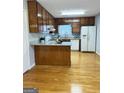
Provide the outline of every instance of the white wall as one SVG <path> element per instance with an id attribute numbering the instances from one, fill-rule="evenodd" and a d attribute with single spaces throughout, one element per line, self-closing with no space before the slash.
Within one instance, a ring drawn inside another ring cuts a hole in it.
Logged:
<path id="1" fill-rule="evenodd" d="M 35 64 L 35 59 L 34 50 L 34 46 L 29 46 L 29 50 L 30 60 L 30 68 L 32 68 Z M 29 42 L 32 41 L 37 41 L 41 35 L 40 33 L 29 33 L 28 37 L 29 35 Z"/>
<path id="2" fill-rule="evenodd" d="M 29 50 L 30 60 L 30 68 L 32 68 L 35 64 L 35 60 L 34 51 L 34 47 L 33 46 L 29 46 Z"/>
<path id="3" fill-rule="evenodd" d="M 29 51 L 29 46 L 28 33 L 28 29 L 29 31 L 28 26 L 28 22 L 27 9 L 27 5 L 26 0 L 23 0 L 23 73 L 27 71 L 29 69 L 30 65 Z"/>
<path id="4" fill-rule="evenodd" d="M 100 54 L 100 14 L 98 14 L 95 18 L 95 24 L 97 27 L 97 32 L 96 45 L 96 52 L 99 56 Z"/>

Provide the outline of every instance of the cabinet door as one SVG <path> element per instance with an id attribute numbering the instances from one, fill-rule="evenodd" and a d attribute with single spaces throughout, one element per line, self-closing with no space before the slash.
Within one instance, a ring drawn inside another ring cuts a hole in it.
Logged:
<path id="1" fill-rule="evenodd" d="M 87 41 L 88 35 L 87 37 L 88 31 L 88 26 L 84 26 L 82 27 L 81 28 L 81 51 L 87 51 L 88 49 L 88 45 Z"/>
<path id="2" fill-rule="evenodd" d="M 95 51 L 95 47 L 96 35 L 96 26 L 89 26 L 88 37 L 88 51 Z"/>
<path id="3" fill-rule="evenodd" d="M 49 19 L 48 15 L 49 15 L 47 11 L 46 12 L 46 25 L 50 24 L 49 23 L 48 19 L 49 21 L 48 17 Z"/>
<path id="4" fill-rule="evenodd" d="M 80 21 L 81 19 L 80 24 L 83 26 L 85 23 L 85 18 L 81 18 Z"/>
<path id="5" fill-rule="evenodd" d="M 55 26 L 55 21 L 53 17 L 52 17 L 51 21 L 53 26 Z"/>
<path id="6" fill-rule="evenodd" d="M 82 17 L 81 20 L 80 24 L 83 26 L 93 26 L 95 23 L 95 17 Z"/>
<path id="7" fill-rule="evenodd" d="M 46 11 L 47 10 L 43 9 L 43 31 L 46 31 L 47 27 L 46 24 L 47 26 L 46 21 Z"/>
<path id="8" fill-rule="evenodd" d="M 29 26 L 30 32 L 38 32 L 37 18 L 37 2 L 35 1 L 28 1 L 28 7 L 29 21 Z"/>
<path id="9" fill-rule="evenodd" d="M 78 22 L 74 22 L 76 23 L 72 23 L 72 32 L 75 33 L 80 33 L 80 23 Z"/>
<path id="10" fill-rule="evenodd" d="M 43 25 L 46 25 L 46 12 L 44 8 L 43 11 Z"/>
<path id="11" fill-rule="evenodd" d="M 48 18 L 48 25 L 51 25 L 51 17 L 49 13 Z"/>
<path id="12" fill-rule="evenodd" d="M 92 26 L 95 24 L 95 17 L 89 17 L 89 25 Z"/>
<path id="13" fill-rule="evenodd" d="M 38 23 L 38 28 L 39 32 L 42 32 L 43 30 L 43 18 L 42 20 L 43 14 L 43 9 L 39 3 L 37 3 L 37 11 Z"/>

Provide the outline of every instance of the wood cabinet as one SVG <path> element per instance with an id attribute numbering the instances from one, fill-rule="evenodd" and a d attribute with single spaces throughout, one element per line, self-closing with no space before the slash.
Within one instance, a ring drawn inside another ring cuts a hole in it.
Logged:
<path id="1" fill-rule="evenodd" d="M 95 26 L 95 17 L 90 17 L 89 20 L 89 25 L 93 26 L 94 24 Z"/>
<path id="2" fill-rule="evenodd" d="M 72 24 L 70 25 L 72 25 L 72 33 L 80 33 L 80 27 L 83 26 L 93 26 L 95 23 L 95 17 L 83 17 L 79 18 L 56 18 L 55 21 L 55 25 L 57 26 L 55 26 L 57 30 L 58 33 L 58 25 Z"/>
<path id="3" fill-rule="evenodd" d="M 46 12 L 46 24 L 49 25 L 49 14 L 50 13 Z"/>
<path id="4" fill-rule="evenodd" d="M 43 9 L 39 3 L 37 3 L 37 11 L 38 23 L 38 32 L 42 32 L 43 30 L 43 18 L 42 20 L 43 14 Z"/>
<path id="5" fill-rule="evenodd" d="M 29 26 L 30 32 L 34 32 L 32 33 L 39 32 L 46 31 L 47 25 L 54 25 L 54 17 L 52 16 L 51 15 L 45 8 L 43 8 L 41 4 L 35 0 L 28 0 L 28 7 L 29 21 Z"/>
<path id="6" fill-rule="evenodd" d="M 80 18 L 56 18 L 55 22 L 57 31 L 58 33 L 58 25 L 62 25 L 71 24 L 72 26 L 72 33 L 80 33 Z"/>
<path id="7" fill-rule="evenodd" d="M 80 22 L 81 26 L 93 26 L 95 23 L 95 17 L 82 17 Z"/>
<path id="8" fill-rule="evenodd" d="M 46 29 L 46 11 L 47 10 L 43 9 L 43 31 L 46 31 L 47 27 Z"/>
<path id="9" fill-rule="evenodd" d="M 28 1 L 28 8 L 29 22 L 29 28 L 30 32 L 38 32 L 38 27 L 37 20 L 38 22 L 37 11 L 37 2 L 35 1 Z"/>
<path id="10" fill-rule="evenodd" d="M 35 59 L 36 65 L 50 65 L 65 66 L 70 66 L 71 64 L 71 50 L 70 46 L 35 46 Z"/>
<path id="11" fill-rule="evenodd" d="M 78 23 L 72 23 L 72 33 L 80 33 L 80 23 L 76 22 Z"/>
<path id="12" fill-rule="evenodd" d="M 49 17 L 49 23 L 48 21 L 49 25 L 52 25 L 52 18 L 49 14 L 48 19 Z"/>
<path id="13" fill-rule="evenodd" d="M 73 18 L 58 18 L 54 19 L 54 17 L 44 8 L 43 8 L 41 4 L 40 4 L 35 0 L 28 0 L 28 6 L 29 22 L 29 26 L 30 32 L 39 32 L 46 31 L 47 29 L 47 25 L 52 25 L 56 28 L 56 32 L 58 32 L 58 25 L 69 24 L 73 25 L 72 26 L 72 32 L 75 33 L 80 33 L 80 26 L 93 26 L 95 23 L 95 17 L 89 17 Z"/>
<path id="14" fill-rule="evenodd" d="M 54 20 L 51 16 L 51 24 L 55 26 L 55 18 Z"/>
<path id="15" fill-rule="evenodd" d="M 43 25 L 46 25 L 46 12 L 44 8 L 43 11 Z"/>

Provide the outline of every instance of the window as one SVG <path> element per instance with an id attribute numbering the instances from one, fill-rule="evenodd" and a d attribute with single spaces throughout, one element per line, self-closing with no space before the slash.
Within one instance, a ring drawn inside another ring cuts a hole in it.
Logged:
<path id="1" fill-rule="evenodd" d="M 66 35 L 64 34 L 68 35 L 71 35 L 72 33 L 72 26 L 70 25 L 59 25 L 58 28 L 60 36 L 61 35 Z"/>

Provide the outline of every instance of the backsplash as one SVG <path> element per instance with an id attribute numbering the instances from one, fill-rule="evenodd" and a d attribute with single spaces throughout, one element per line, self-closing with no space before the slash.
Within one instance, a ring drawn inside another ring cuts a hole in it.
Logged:
<path id="1" fill-rule="evenodd" d="M 29 41 L 35 41 L 39 39 L 42 35 L 42 33 L 29 33 Z"/>

